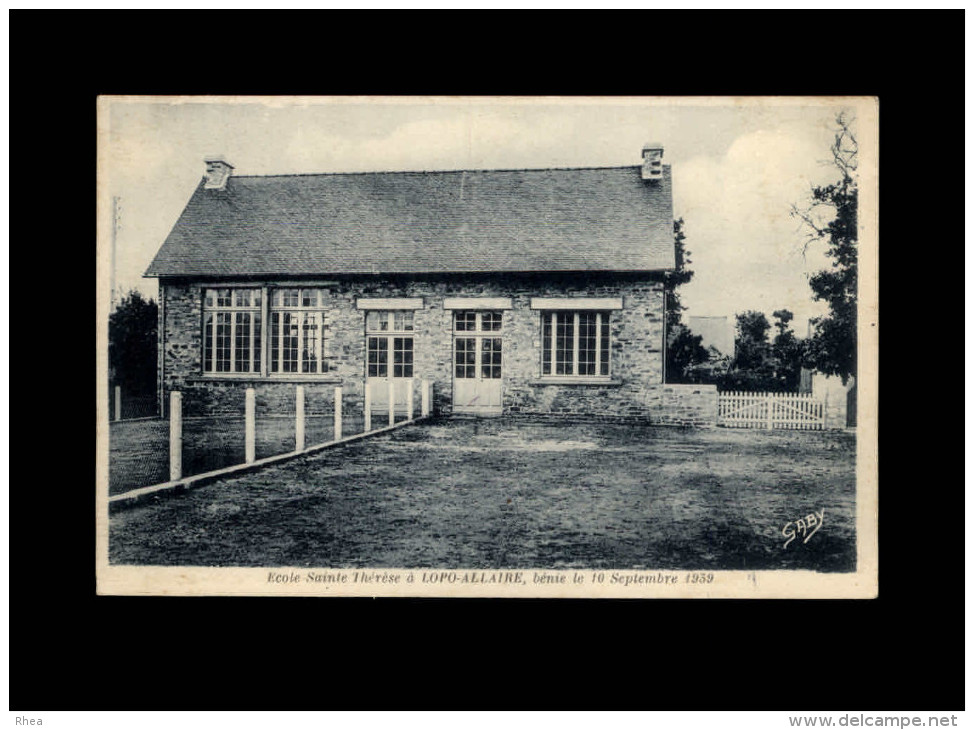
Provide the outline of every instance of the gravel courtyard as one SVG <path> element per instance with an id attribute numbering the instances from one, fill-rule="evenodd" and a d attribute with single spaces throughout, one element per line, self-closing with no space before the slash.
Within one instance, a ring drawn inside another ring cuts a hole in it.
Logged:
<path id="1" fill-rule="evenodd" d="M 554 424 L 522 419 L 433 420 L 177 495 L 167 495 L 113 513 L 110 522 L 110 561 L 114 564 L 299 567 L 674 569 L 754 570 L 784 568 L 834 572 L 855 570 L 855 437 L 850 433 L 672 428 L 615 424 Z M 802 534 L 785 546 L 785 525 L 824 510 L 821 527 L 804 543 Z"/>

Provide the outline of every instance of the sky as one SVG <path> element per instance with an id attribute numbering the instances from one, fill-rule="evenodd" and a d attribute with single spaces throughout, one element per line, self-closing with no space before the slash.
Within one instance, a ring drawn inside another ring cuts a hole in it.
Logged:
<path id="1" fill-rule="evenodd" d="M 834 180 L 838 173 L 829 162 L 837 112 L 849 104 L 848 100 L 785 98 L 389 98 L 240 98 L 114 98 L 102 99 L 99 182 L 103 212 L 118 197 L 118 215 L 112 267 L 110 214 L 101 217 L 104 266 L 114 270 L 116 292 L 137 289 L 147 296 L 157 297 L 157 281 L 142 276 L 199 182 L 207 155 L 223 155 L 242 175 L 358 171 L 528 168 L 639 165 L 644 142 L 662 143 L 665 163 L 672 166 L 675 217 L 684 219 L 694 279 L 679 290 L 688 316 L 728 316 L 751 309 L 768 314 L 785 307 L 795 313 L 794 330 L 803 336 L 808 318 L 826 313 L 825 305 L 812 301 L 807 275 L 829 265 L 822 243 L 806 249 L 806 232 L 791 214 L 791 205 L 806 202 L 812 186 Z"/>

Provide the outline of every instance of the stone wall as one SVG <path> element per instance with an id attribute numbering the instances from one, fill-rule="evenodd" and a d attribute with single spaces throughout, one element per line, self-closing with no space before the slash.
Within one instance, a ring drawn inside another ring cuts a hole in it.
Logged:
<path id="1" fill-rule="evenodd" d="M 825 413 L 825 429 L 843 429 L 855 422 L 855 417 L 849 418 L 848 409 L 849 398 L 848 394 L 855 384 L 855 379 L 851 378 L 847 383 L 842 383 L 841 377 L 833 376 L 827 376 L 815 371 L 812 375 L 812 393 L 815 398 L 824 403 Z"/>
<path id="2" fill-rule="evenodd" d="M 346 413 L 362 410 L 365 375 L 365 312 L 355 308 L 357 298 L 422 297 L 425 306 L 414 312 L 414 369 L 416 410 L 420 405 L 419 379 L 430 379 L 434 385 L 434 413 L 452 412 L 453 362 L 452 311 L 443 308 L 445 297 L 510 297 L 513 308 L 503 311 L 503 412 L 565 417 L 635 418 L 663 423 L 713 423 L 716 416 L 716 390 L 707 386 L 662 386 L 663 347 L 663 284 L 653 275 L 532 275 L 479 275 L 387 278 L 361 277 L 333 281 L 327 286 L 317 282 L 276 281 L 209 283 L 167 280 L 159 292 L 165 303 L 160 309 L 165 340 L 161 386 L 165 400 L 172 389 L 184 391 L 184 409 L 188 416 L 242 412 L 245 388 L 256 388 L 258 413 L 293 413 L 295 384 L 305 385 L 308 413 L 327 413 L 332 406 L 334 387 L 342 386 Z M 303 286 L 327 287 L 331 300 L 330 366 L 327 375 L 264 377 L 256 375 L 203 375 L 201 368 L 202 290 L 208 286 Z M 555 384 L 541 379 L 541 312 L 529 308 L 532 297 L 622 297 L 624 308 L 610 313 L 610 380 L 594 384 Z"/>
<path id="3" fill-rule="evenodd" d="M 716 426 L 718 410 L 718 393 L 716 385 L 691 384 L 668 384 L 663 386 L 662 405 L 658 422 L 670 425 L 701 426 Z"/>

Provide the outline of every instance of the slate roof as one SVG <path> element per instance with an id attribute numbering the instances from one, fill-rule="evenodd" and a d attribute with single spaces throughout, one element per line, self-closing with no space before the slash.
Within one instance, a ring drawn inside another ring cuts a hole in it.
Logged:
<path id="1" fill-rule="evenodd" d="M 334 274 L 562 271 L 650 271 L 675 267 L 670 168 L 665 165 L 663 180 L 653 183 L 641 180 L 640 167 L 635 167 L 427 172 L 396 172 L 230 177 L 225 190 L 204 189 L 202 180 L 145 274 L 150 277 L 212 277 Z"/>

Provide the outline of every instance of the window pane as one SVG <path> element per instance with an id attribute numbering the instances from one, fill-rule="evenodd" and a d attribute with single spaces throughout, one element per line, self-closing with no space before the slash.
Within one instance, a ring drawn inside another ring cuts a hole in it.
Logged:
<path id="1" fill-rule="evenodd" d="M 570 312 L 560 312 L 555 315 L 557 320 L 555 331 L 555 375 L 569 375 L 574 374 L 574 314 Z"/>
<path id="2" fill-rule="evenodd" d="M 234 291 L 234 306 L 239 307 L 249 307 L 251 302 L 251 290 L 247 289 L 238 289 Z"/>
<path id="3" fill-rule="evenodd" d="M 376 311 L 367 311 L 366 316 L 366 331 L 369 332 L 377 331 L 378 329 L 379 315 L 380 313 Z"/>
<path id="4" fill-rule="evenodd" d="M 302 357 L 301 372 L 310 373 L 314 373 L 318 372 L 319 347 L 319 333 L 318 318 L 319 314 L 315 312 L 308 312 L 303 315 L 302 338 Z"/>
<path id="5" fill-rule="evenodd" d="M 261 326 L 261 315 L 258 311 L 252 314 L 254 324 L 253 327 L 253 363 L 252 370 L 255 372 L 261 372 L 261 339 L 262 335 Z"/>
<path id="6" fill-rule="evenodd" d="M 294 314 L 288 313 L 282 313 L 283 320 L 282 325 L 282 372 L 298 372 L 299 327 L 297 318 Z"/>
<path id="7" fill-rule="evenodd" d="M 387 360 L 388 350 L 388 339 L 384 337 L 367 337 L 368 363 L 368 375 L 371 377 L 386 377 L 388 374 L 388 364 Z"/>
<path id="8" fill-rule="evenodd" d="M 271 313 L 270 354 L 270 368 L 271 372 L 280 372 L 280 322 L 281 314 L 277 312 Z"/>
<path id="9" fill-rule="evenodd" d="M 235 313 L 236 320 L 235 325 L 235 361 L 234 368 L 236 372 L 250 372 L 250 342 L 251 338 L 250 313 L 244 312 Z"/>
<path id="10" fill-rule="evenodd" d="M 215 344 L 216 366 L 216 372 L 226 372 L 230 370 L 231 345 L 231 317 L 230 313 L 217 313 L 216 326 L 216 340 Z"/>
<path id="11" fill-rule="evenodd" d="M 318 295 L 319 291 L 316 289 L 303 289 L 301 292 L 301 307 L 317 307 L 319 303 L 318 300 Z"/>
<path id="12" fill-rule="evenodd" d="M 204 323 L 203 330 L 204 334 L 203 341 L 203 372 L 213 372 L 213 314 L 206 314 L 204 318 Z"/>
<path id="13" fill-rule="evenodd" d="M 594 375 L 596 371 L 596 341 L 597 335 L 596 324 L 597 312 L 580 312 L 578 316 L 579 320 L 578 347 L 578 365 L 577 374 L 582 375 Z"/>
<path id="14" fill-rule="evenodd" d="M 231 307 L 231 289 L 218 289 L 216 292 L 216 307 Z"/>
<path id="15" fill-rule="evenodd" d="M 204 301 L 205 307 L 210 308 L 215 306 L 215 302 L 216 292 L 214 289 L 207 289 L 205 293 L 205 297 Z"/>
<path id="16" fill-rule="evenodd" d="M 498 338 L 486 338 L 482 338 L 481 353 L 482 378 L 487 379 L 500 378 L 501 353 L 501 340 Z"/>
<path id="17" fill-rule="evenodd" d="M 413 341 L 412 337 L 397 337 L 393 339 L 393 377 L 412 377 L 412 351 Z"/>
<path id="18" fill-rule="evenodd" d="M 466 346 L 467 340 L 462 338 L 457 338 L 455 341 L 455 377 L 461 379 L 465 378 L 465 370 Z"/>
<path id="19" fill-rule="evenodd" d="M 296 289 L 279 289 L 274 291 L 273 300 L 274 307 L 297 307 L 300 302 L 300 290 Z"/>
<path id="20" fill-rule="evenodd" d="M 546 312 L 542 314 L 542 375 L 551 375 L 552 341 L 552 313 Z"/>
<path id="21" fill-rule="evenodd" d="M 476 338 L 456 338 L 456 377 L 461 378 L 476 378 Z"/>
<path id="22" fill-rule="evenodd" d="M 600 315 L 601 324 L 600 339 L 600 375 L 609 376 L 610 339 L 609 338 L 609 312 L 602 312 Z"/>
<path id="23" fill-rule="evenodd" d="M 476 327 L 476 312 L 459 310 L 455 312 L 455 327 L 456 331 L 474 331 Z"/>
<path id="24" fill-rule="evenodd" d="M 494 311 L 487 311 L 482 313 L 482 330 L 487 331 L 498 331 L 501 329 L 502 317 L 502 312 Z"/>

